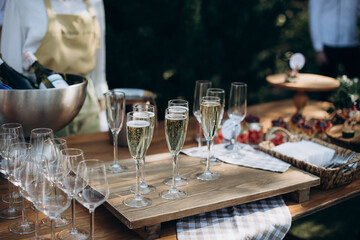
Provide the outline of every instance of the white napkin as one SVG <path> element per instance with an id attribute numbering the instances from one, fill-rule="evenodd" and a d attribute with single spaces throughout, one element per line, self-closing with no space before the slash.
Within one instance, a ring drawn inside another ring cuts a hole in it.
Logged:
<path id="1" fill-rule="evenodd" d="M 320 166 L 324 167 L 328 165 L 330 161 L 333 157 L 335 153 L 335 150 L 313 142 L 303 140 L 299 142 L 287 142 L 277 146 L 273 147 L 271 150 L 275 151 L 287 156 L 292 157 L 298 160 L 304 161 L 313 165 Z"/>
<path id="2" fill-rule="evenodd" d="M 228 144 L 225 143 L 221 144 L 214 144 L 213 149 L 214 157 L 224 162 L 237 165 L 253 168 L 271 171 L 278 172 L 285 172 L 291 165 L 267 154 L 261 151 L 257 151 L 250 146 L 245 144 L 240 144 L 240 149 L 238 153 L 234 154 L 232 151 L 225 148 L 225 146 Z M 196 147 L 181 150 L 183 153 L 190 156 L 196 157 L 207 158 L 207 147 L 205 146 L 200 150 Z"/>

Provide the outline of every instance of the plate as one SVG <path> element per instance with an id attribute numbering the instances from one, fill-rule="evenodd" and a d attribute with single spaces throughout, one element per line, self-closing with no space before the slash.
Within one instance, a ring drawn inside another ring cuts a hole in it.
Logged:
<path id="1" fill-rule="evenodd" d="M 355 125 L 355 134 L 353 138 L 343 138 L 342 135 L 342 131 L 343 125 L 341 124 L 337 125 L 335 125 L 330 128 L 326 131 L 327 136 L 331 139 L 345 143 L 349 144 L 356 145 L 360 146 L 360 126 L 359 124 Z"/>

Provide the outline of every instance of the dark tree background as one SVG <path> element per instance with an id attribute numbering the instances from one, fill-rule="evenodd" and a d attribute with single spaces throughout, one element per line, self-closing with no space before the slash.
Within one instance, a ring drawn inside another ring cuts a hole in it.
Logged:
<path id="1" fill-rule="evenodd" d="M 213 82 L 213 86 L 224 88 L 228 94 L 231 81 L 242 81 L 248 83 L 248 105 L 292 96 L 292 92 L 275 89 L 268 85 L 265 79 L 266 75 L 276 73 L 288 71 L 288 59 L 292 52 L 301 52 L 306 56 L 307 61 L 303 72 L 315 72 L 313 61 L 314 53 L 311 44 L 308 25 L 308 2 L 304 0 L 254 0 L 248 1 L 226 0 L 104 0 L 105 5 L 107 28 L 106 34 L 107 40 L 107 78 L 110 88 L 140 88 L 149 90 L 157 94 L 157 102 L 160 114 L 165 109 L 167 100 L 180 97 L 186 99 L 192 104 L 195 80 L 208 79 Z"/>

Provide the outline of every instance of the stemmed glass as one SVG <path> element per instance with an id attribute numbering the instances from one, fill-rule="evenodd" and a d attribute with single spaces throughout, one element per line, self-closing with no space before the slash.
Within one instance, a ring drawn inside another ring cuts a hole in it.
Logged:
<path id="1" fill-rule="evenodd" d="M 74 186 L 75 188 L 75 183 L 77 167 L 80 161 L 84 161 L 84 154 L 82 150 L 77 148 L 67 148 L 62 150 L 61 149 L 61 153 L 63 164 L 68 165 L 70 169 L 65 177 L 61 179 L 57 182 L 58 187 L 65 191 L 72 199 L 72 228 L 63 230 L 58 233 L 58 239 L 75 239 L 79 240 L 84 239 L 88 239 L 89 233 L 86 229 L 77 228 L 75 222 L 75 208 L 76 204 Z"/>
<path id="2" fill-rule="evenodd" d="M 193 114 L 198 122 L 200 127 L 201 121 L 200 116 L 200 110 L 201 100 L 203 96 L 206 96 L 207 90 L 207 89 L 211 88 L 212 84 L 210 81 L 206 80 L 198 80 L 196 82 L 194 94 L 193 110 Z M 200 152 L 201 147 L 201 143 L 203 134 L 201 128 L 202 127 L 197 128 L 198 132 L 197 131 L 197 135 L 199 135 L 198 147 Z"/>
<path id="3" fill-rule="evenodd" d="M 14 185 L 20 189 L 21 177 L 22 171 L 22 166 L 26 161 L 30 161 L 31 151 L 32 146 L 28 143 L 24 142 L 18 142 L 10 145 L 9 156 L 9 179 Z M 26 220 L 26 213 L 25 202 L 24 197 L 21 197 L 22 201 L 22 219 L 13 223 L 8 227 L 10 231 L 16 234 L 29 234 L 35 231 L 35 222 Z"/>
<path id="4" fill-rule="evenodd" d="M 0 144 L 1 172 L 4 174 L 5 178 L 9 179 L 9 149 L 11 145 L 17 142 L 18 142 L 18 137 L 16 134 L 12 133 L 0 133 Z M 18 207 L 14 206 L 14 204 L 11 197 L 10 196 L 10 201 L 8 206 L 7 207 L 0 210 L 0 218 L 7 219 L 12 219 L 19 218 L 21 215 L 21 209 Z M 9 182 L 9 192 L 11 193 L 10 188 L 11 190 L 11 185 Z"/>
<path id="5" fill-rule="evenodd" d="M 105 98 L 106 115 L 108 124 L 113 136 L 114 152 L 114 160 L 109 169 L 109 173 L 119 173 L 124 171 L 125 167 L 120 165 L 118 159 L 118 136 L 121 130 L 123 123 L 125 112 L 125 93 L 115 89 L 109 91 L 104 94 Z"/>
<path id="6" fill-rule="evenodd" d="M 185 110 L 178 107 L 171 107 L 166 109 L 165 116 L 165 133 L 167 144 L 173 160 L 173 172 L 172 185 L 169 190 L 162 191 L 160 194 L 161 197 L 170 200 L 184 199 L 188 194 L 184 191 L 177 189 L 175 180 L 176 174 L 176 167 L 178 156 L 183 145 L 185 141 L 188 119 L 188 111 Z"/>
<path id="7" fill-rule="evenodd" d="M 225 105 L 225 90 L 220 88 L 209 88 L 207 91 L 207 96 L 213 96 L 218 97 L 220 98 L 221 110 L 217 128 L 218 130 L 221 126 L 221 125 L 223 117 Z M 210 160 L 211 167 L 212 166 L 220 165 L 221 163 L 220 161 L 213 156 L 213 151 Z M 206 164 L 206 160 L 201 160 L 201 163 Z M 212 144 L 211 148 L 213 148 L 214 142 L 213 140 L 211 143 Z M 216 136 L 218 132 L 216 130 L 215 136 Z"/>
<path id="8" fill-rule="evenodd" d="M 128 112 L 127 117 L 126 127 L 127 137 L 127 141 L 130 154 L 135 161 L 136 167 L 136 183 L 135 196 L 124 199 L 124 204 L 131 207 L 143 207 L 151 205 L 152 202 L 151 199 L 144 197 L 140 194 L 140 182 L 139 171 L 148 146 L 151 143 L 148 143 L 149 139 L 150 130 L 150 126 L 151 122 L 149 113 L 143 112 L 133 112 Z"/>
<path id="9" fill-rule="evenodd" d="M 149 148 L 153 135 L 155 124 L 156 119 L 155 114 L 155 110 L 154 105 L 150 104 L 140 103 L 138 103 L 133 106 L 133 111 L 141 112 L 145 112 L 149 114 L 150 122 L 150 126 L 148 138 L 147 143 L 148 143 L 146 151 L 148 148 Z M 157 189 L 153 186 L 147 184 L 145 180 L 145 158 L 146 152 L 145 153 L 143 159 L 141 162 L 140 173 L 141 177 L 140 184 L 140 194 L 149 194 L 155 191 Z M 136 189 L 136 185 L 130 188 L 131 192 L 135 193 Z"/>
<path id="10" fill-rule="evenodd" d="M 24 142 L 25 140 L 24 136 L 23 131 L 22 125 L 19 123 L 5 123 L 1 125 L 1 132 L 4 133 L 13 133 L 17 135 L 20 142 Z M 22 202 L 22 199 L 16 188 L 14 190 L 13 185 L 11 185 L 8 181 L 8 183 L 10 186 L 9 190 L 10 189 L 9 193 L 2 196 L 2 201 L 6 203 L 10 203 L 11 200 L 12 202 L 13 203 L 18 203 Z"/>
<path id="11" fill-rule="evenodd" d="M 206 169 L 204 172 L 197 175 L 197 179 L 208 181 L 215 180 L 219 178 L 221 174 L 211 172 L 210 169 L 211 145 L 211 143 L 216 133 L 221 112 L 221 106 L 219 97 L 210 96 L 206 96 L 202 98 L 201 103 L 200 113 L 201 121 L 201 126 L 204 133 L 205 138 L 207 142 L 208 151 L 208 155 L 206 165 Z"/>
<path id="12" fill-rule="evenodd" d="M 173 99 L 168 101 L 168 107 L 173 107 L 173 111 L 174 109 L 178 109 L 181 111 L 186 110 L 187 114 L 187 119 L 188 121 L 189 113 L 189 104 L 187 100 L 181 99 Z M 175 184 L 177 187 L 182 186 L 184 186 L 188 184 L 188 182 L 186 178 L 180 176 L 179 169 L 179 164 L 177 160 L 176 165 L 176 171 Z M 171 177 L 166 179 L 165 178 L 164 183 L 167 185 L 171 186 L 173 178 Z M 186 128 L 187 126 L 189 124 L 186 124 Z"/>
<path id="13" fill-rule="evenodd" d="M 231 85 L 229 100 L 228 116 L 233 122 L 235 126 L 233 137 L 234 144 L 232 156 L 236 158 L 236 157 L 240 157 L 242 156 L 239 152 L 239 145 L 237 142 L 237 127 L 240 126 L 241 121 L 246 117 L 247 101 L 247 84 L 242 82 L 232 82 Z"/>
<path id="14" fill-rule="evenodd" d="M 90 226 L 90 239 L 95 239 L 94 232 L 94 213 L 95 209 L 107 200 L 110 194 L 108 182 L 106 172 L 105 165 L 103 161 L 95 159 L 89 160 L 84 160 L 80 162 L 78 166 L 77 171 L 75 182 L 75 194 L 77 201 L 89 210 L 91 215 Z"/>

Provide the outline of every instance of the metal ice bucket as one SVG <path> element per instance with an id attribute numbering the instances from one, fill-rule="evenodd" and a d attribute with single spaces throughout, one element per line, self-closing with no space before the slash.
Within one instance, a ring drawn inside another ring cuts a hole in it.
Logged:
<path id="1" fill-rule="evenodd" d="M 25 90 L 0 90 L 0 124 L 7 123 L 21 123 L 23 127 L 25 136 L 29 137 L 32 129 L 42 127 L 52 128 L 54 132 L 61 129 L 71 122 L 79 112 L 84 102 L 86 96 L 87 80 L 81 76 L 70 74 L 62 74 L 71 86 L 64 88 Z"/>

